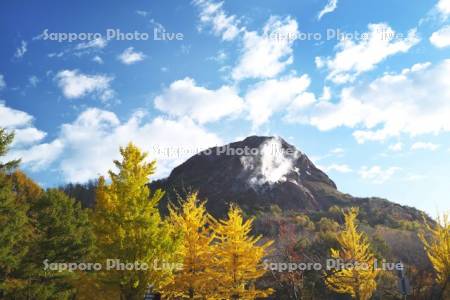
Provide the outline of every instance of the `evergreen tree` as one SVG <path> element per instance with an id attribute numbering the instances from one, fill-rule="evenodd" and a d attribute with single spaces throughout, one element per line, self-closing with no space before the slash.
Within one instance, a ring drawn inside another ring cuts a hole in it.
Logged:
<path id="1" fill-rule="evenodd" d="M 98 260 L 103 262 L 108 259 L 118 259 L 123 263 L 136 263 L 148 265 L 148 270 L 114 270 L 105 271 L 99 274 L 101 281 L 110 288 L 120 289 L 121 298 L 130 300 L 142 298 L 145 291 L 150 284 L 159 289 L 172 281 L 170 268 L 153 268 L 155 263 L 172 262 L 174 255 L 179 245 L 179 240 L 168 223 L 162 220 L 157 206 L 163 194 L 160 189 L 151 194 L 147 185 L 149 178 L 154 172 L 156 161 L 146 162 L 146 153 L 142 153 L 137 147 L 130 143 L 126 148 L 121 148 L 122 161 L 114 161 L 119 173 L 109 172 L 111 183 L 107 185 L 104 178 L 99 178 L 95 210 L 93 218 L 97 240 Z"/>
<path id="2" fill-rule="evenodd" d="M 218 221 L 213 224 L 213 228 L 216 241 L 213 251 L 214 251 L 215 282 L 211 282 L 217 287 L 216 293 L 217 293 L 216 299 L 254 299 L 269 296 L 273 291 L 270 289 L 260 290 L 255 287 L 255 281 L 266 273 L 262 265 L 262 260 L 267 254 L 267 249 L 272 244 L 272 240 L 258 246 L 262 236 L 253 237 L 251 234 L 253 219 L 244 221 L 241 210 L 236 206 L 231 206 L 229 210 L 227 219 Z"/>
<path id="3" fill-rule="evenodd" d="M 328 288 L 338 293 L 347 294 L 358 300 L 365 300 L 369 299 L 376 288 L 376 278 L 379 272 L 374 266 L 374 254 L 371 252 L 369 243 L 366 235 L 358 230 L 356 223 L 358 212 L 358 208 L 351 208 L 348 212 L 344 214 L 345 222 L 345 229 L 337 235 L 337 239 L 340 246 L 339 250 L 331 248 L 331 257 L 336 260 L 341 260 L 338 262 L 346 264 L 349 263 L 351 267 L 338 268 L 337 270 L 332 270 L 332 274 L 325 278 L 325 282 Z"/>
<path id="4" fill-rule="evenodd" d="M 182 235 L 182 243 L 180 249 L 180 254 L 182 258 L 183 268 L 175 273 L 174 282 L 165 289 L 174 299 L 186 298 L 191 299 L 209 299 L 212 295 L 213 285 L 212 287 L 211 269 L 213 262 L 212 257 L 213 253 L 211 243 L 214 238 L 211 228 L 208 226 L 211 222 L 212 218 L 207 212 L 205 206 L 205 202 L 200 202 L 197 197 L 197 193 L 192 193 L 187 196 L 187 199 L 181 201 L 181 207 L 169 206 L 170 219 L 176 231 Z"/>
<path id="5" fill-rule="evenodd" d="M 20 170 L 16 170 L 10 174 L 11 181 L 14 193 L 17 201 L 24 204 L 31 205 L 37 202 L 42 196 L 44 191 L 40 186 L 31 179 L 23 172 Z"/>
<path id="6" fill-rule="evenodd" d="M 95 204 L 95 198 L 97 186 L 97 181 L 91 180 L 86 183 L 80 184 L 82 183 L 69 183 L 59 188 L 61 190 L 70 197 L 82 203 L 82 206 L 86 208 L 93 208 Z"/>
<path id="7" fill-rule="evenodd" d="M 0 128 L 0 158 L 6 155 L 9 149 L 10 144 L 13 142 L 14 137 L 14 133 L 8 133 L 5 128 Z M 6 173 L 18 167 L 20 160 L 14 160 L 6 162 L 2 162 L 0 159 L 0 173 Z"/>
<path id="8" fill-rule="evenodd" d="M 12 290 L 18 286 L 22 286 L 23 282 L 13 275 L 18 269 L 24 256 L 27 254 L 28 242 L 31 232 L 30 226 L 27 214 L 28 207 L 25 205 L 16 201 L 11 182 L 8 172 L 12 171 L 18 165 L 19 161 L 15 160 L 16 161 L 0 162 L 0 298 L 4 298 Z M 6 154 L 9 146 L 13 139 L 14 135 L 7 133 L 4 129 L 0 128 L 0 159 Z"/>
<path id="9" fill-rule="evenodd" d="M 70 299 L 75 293 L 75 287 L 73 283 L 77 278 L 78 274 L 74 272 L 45 269 L 52 263 L 85 263 L 93 248 L 93 235 L 87 212 L 83 209 L 79 203 L 68 197 L 62 192 L 55 189 L 50 189 L 43 193 L 37 201 L 31 204 L 30 211 L 34 225 L 33 237 L 29 241 L 30 249 L 20 265 L 20 269 L 17 274 L 26 284 L 20 288 L 16 288 L 12 293 L 16 299 Z"/>
<path id="10" fill-rule="evenodd" d="M 424 233 L 420 233 L 419 237 L 423 244 L 428 257 L 430 260 L 437 275 L 437 281 L 442 287 L 442 298 L 448 299 L 444 297 L 450 297 L 450 290 L 449 286 L 450 276 L 450 223 L 448 214 L 444 214 L 442 218 L 438 218 L 438 222 L 433 229 L 426 221 L 425 223 L 428 230 L 429 242 Z"/>

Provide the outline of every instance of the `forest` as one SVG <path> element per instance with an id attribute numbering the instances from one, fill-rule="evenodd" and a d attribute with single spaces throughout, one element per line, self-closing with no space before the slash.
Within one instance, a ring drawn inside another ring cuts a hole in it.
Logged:
<path id="1" fill-rule="evenodd" d="M 201 199 L 196 191 L 179 196 L 168 204 L 163 212 L 159 206 L 165 192 L 160 189 L 150 190 L 149 181 L 157 166 L 157 162 L 148 160 L 147 154 L 131 143 L 120 148 L 121 160 L 111 162 L 111 170 L 108 175 L 88 184 L 71 184 L 58 188 L 43 188 L 20 170 L 20 160 L 3 161 L 14 138 L 13 133 L 0 128 L 0 270 L 0 299 L 150 299 L 149 295 L 157 294 L 164 299 L 450 299 L 450 220 L 445 212 L 435 221 L 423 216 L 422 220 L 403 221 L 391 226 L 373 225 L 358 207 L 333 207 L 323 212 L 305 213 L 282 210 L 276 204 L 266 211 L 250 212 L 240 208 L 239 203 L 230 204 L 227 213 L 222 218 L 211 214 L 206 207 L 207 199 Z"/>

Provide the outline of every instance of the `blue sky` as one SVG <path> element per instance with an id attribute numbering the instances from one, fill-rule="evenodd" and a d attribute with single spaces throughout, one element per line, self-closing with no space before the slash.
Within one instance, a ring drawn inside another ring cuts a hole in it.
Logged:
<path id="1" fill-rule="evenodd" d="M 132 140 L 158 160 L 158 177 L 163 177 L 197 150 L 230 142 L 252 134 L 281 136 L 304 152 L 337 183 L 340 190 L 358 196 L 379 196 L 432 213 L 449 209 L 450 137 L 450 0 L 380 1 L 333 0 L 261 1 L 110 1 L 46 1 L 2 1 L 0 5 L 0 32 L 3 40 L 0 49 L 0 125 L 16 132 L 17 137 L 8 158 L 22 157 L 22 168 L 33 178 L 46 187 L 71 182 L 83 182 L 106 172 L 118 156 L 118 147 Z"/>

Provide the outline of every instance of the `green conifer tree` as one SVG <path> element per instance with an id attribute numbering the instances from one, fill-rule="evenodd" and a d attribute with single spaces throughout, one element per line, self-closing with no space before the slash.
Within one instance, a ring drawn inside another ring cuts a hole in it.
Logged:
<path id="1" fill-rule="evenodd" d="M 14 137 L 12 133 L 7 133 L 5 129 L 0 128 L 0 298 L 3 299 L 14 288 L 24 283 L 13 275 L 18 269 L 23 258 L 27 254 L 28 241 L 31 233 L 27 213 L 28 207 L 16 201 L 11 182 L 8 173 L 18 166 L 19 160 L 5 162 L 1 160 L 5 154 L 7 154 L 8 148 Z"/>

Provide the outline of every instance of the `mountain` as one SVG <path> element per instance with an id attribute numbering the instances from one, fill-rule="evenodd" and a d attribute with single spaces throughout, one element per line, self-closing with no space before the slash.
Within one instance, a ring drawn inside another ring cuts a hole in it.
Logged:
<path id="1" fill-rule="evenodd" d="M 251 136 L 243 140 L 219 147 L 210 148 L 192 157 L 174 169 L 168 178 L 152 182 L 151 188 L 163 188 L 166 192 L 165 200 L 161 202 L 161 209 L 167 208 L 167 201 L 176 201 L 177 195 L 182 196 L 191 191 L 198 191 L 201 198 L 208 200 L 207 207 L 215 216 L 224 216 L 230 203 L 237 203 L 247 214 L 254 214 L 260 211 L 267 211 L 276 205 L 284 211 L 288 210 L 313 213 L 327 210 L 333 206 L 343 207 L 350 206 L 357 206 L 361 208 L 361 214 L 368 217 L 369 223 L 390 225 L 401 220 L 413 221 L 422 219 L 422 213 L 416 209 L 399 205 L 380 198 L 357 198 L 340 192 L 333 181 L 322 171 L 303 153 L 279 137 Z"/>

